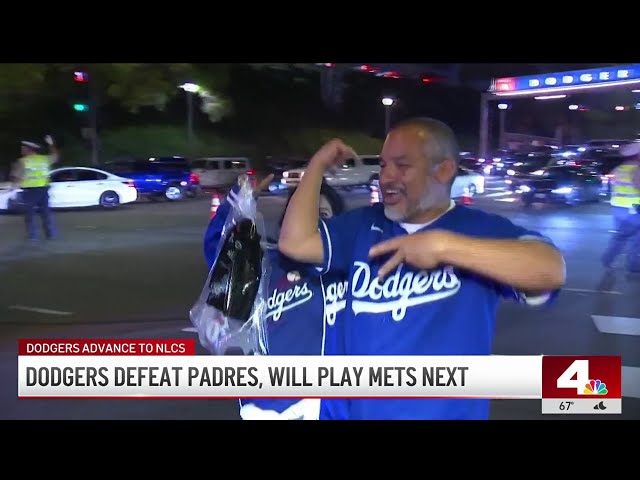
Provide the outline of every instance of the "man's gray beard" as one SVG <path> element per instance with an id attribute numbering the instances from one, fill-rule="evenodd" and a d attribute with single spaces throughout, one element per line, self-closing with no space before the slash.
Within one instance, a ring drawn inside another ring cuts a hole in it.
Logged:
<path id="1" fill-rule="evenodd" d="M 406 221 L 406 219 L 412 216 L 416 213 L 428 210 L 434 207 L 438 202 L 442 192 L 441 189 L 444 185 L 436 184 L 432 184 L 422 196 L 417 206 L 408 210 L 406 216 L 399 212 L 395 211 L 390 207 L 384 207 L 384 214 L 389 220 L 400 223 Z"/>

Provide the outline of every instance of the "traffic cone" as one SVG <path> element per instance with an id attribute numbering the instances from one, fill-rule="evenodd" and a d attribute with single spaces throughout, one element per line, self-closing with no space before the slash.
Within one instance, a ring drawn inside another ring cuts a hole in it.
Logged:
<path id="1" fill-rule="evenodd" d="M 220 196 L 218 192 L 214 192 L 212 195 L 211 201 L 210 214 L 209 220 L 213 219 L 215 216 L 220 205 Z"/>
<path id="2" fill-rule="evenodd" d="M 380 196 L 379 181 L 375 180 L 371 182 L 370 189 L 370 205 L 381 202 L 380 201 Z"/>
<path id="3" fill-rule="evenodd" d="M 474 203 L 472 195 L 469 190 L 468 187 L 465 187 L 461 199 L 461 203 L 464 205 L 471 205 Z"/>

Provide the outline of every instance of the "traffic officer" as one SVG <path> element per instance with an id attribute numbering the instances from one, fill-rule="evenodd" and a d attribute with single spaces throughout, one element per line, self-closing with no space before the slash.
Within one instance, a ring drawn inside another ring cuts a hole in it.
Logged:
<path id="1" fill-rule="evenodd" d="M 38 240 L 38 234 L 35 219 L 36 210 L 41 218 L 46 237 L 50 240 L 56 236 L 56 231 L 49 203 L 49 178 L 51 166 L 59 160 L 59 153 L 51 135 L 46 135 L 45 140 L 49 146 L 50 155 L 40 154 L 41 145 L 28 141 L 21 141 L 21 158 L 17 160 L 12 175 L 13 179 L 22 189 L 22 199 L 27 235 L 30 240 Z"/>
<path id="2" fill-rule="evenodd" d="M 628 246 L 626 267 L 627 271 L 634 273 L 640 273 L 640 142 L 633 142 L 621 148 L 620 152 L 625 158 L 624 162 L 612 171 L 613 176 L 611 180 L 611 206 L 614 219 L 616 232 L 610 240 L 609 244 L 602 258 L 602 262 L 606 268 L 611 268 L 616 257 Z"/>

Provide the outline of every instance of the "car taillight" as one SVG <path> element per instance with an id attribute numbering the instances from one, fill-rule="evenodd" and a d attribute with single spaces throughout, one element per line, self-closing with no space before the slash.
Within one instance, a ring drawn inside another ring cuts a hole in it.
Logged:
<path id="1" fill-rule="evenodd" d="M 131 187 L 135 188 L 136 186 L 134 181 L 124 181 L 126 182 L 121 182 L 124 184 L 130 187 Z"/>
<path id="2" fill-rule="evenodd" d="M 256 174 L 256 171 L 254 170 L 248 170 L 246 173 L 247 175 L 252 176 Z"/>
<path id="3" fill-rule="evenodd" d="M 195 184 L 199 184 L 199 177 L 197 174 L 191 173 L 190 176 L 190 182 Z"/>

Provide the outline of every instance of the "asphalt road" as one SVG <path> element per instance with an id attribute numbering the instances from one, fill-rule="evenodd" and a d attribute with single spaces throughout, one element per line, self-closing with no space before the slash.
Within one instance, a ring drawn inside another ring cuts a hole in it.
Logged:
<path id="1" fill-rule="evenodd" d="M 202 236 L 209 217 L 209 198 L 176 203 L 138 203 L 113 211 L 91 210 L 66 211 L 55 214 L 62 236 L 56 241 L 26 246 L 21 217 L 0 214 L 0 380 L 6 387 L 0 391 L 0 419 L 238 419 L 237 402 L 206 400 L 17 400 L 16 358 L 18 338 L 88 338 L 193 338 L 194 334 L 182 329 L 190 327 L 188 312 L 201 289 L 207 273 L 202 254 Z M 623 415 L 596 418 L 640 419 L 640 343 L 640 280 L 619 270 L 607 277 L 598 260 L 612 229 L 606 203 L 570 207 L 541 205 L 525 210 L 499 181 L 492 181 L 485 195 L 475 198 L 476 207 L 503 214 L 518 223 L 550 236 L 566 255 L 568 277 L 566 287 L 555 305 L 542 311 L 504 302 L 499 311 L 494 354 L 565 354 L 622 355 L 625 367 L 623 383 Z M 541 416 L 540 401 L 493 401 L 492 419 L 577 419 L 583 416 Z M 259 206 L 266 219 L 270 237 L 277 235 L 276 223 L 284 206 L 284 198 L 279 196 L 261 197 Z M 345 194 L 349 208 L 369 203 L 367 191 Z"/>

